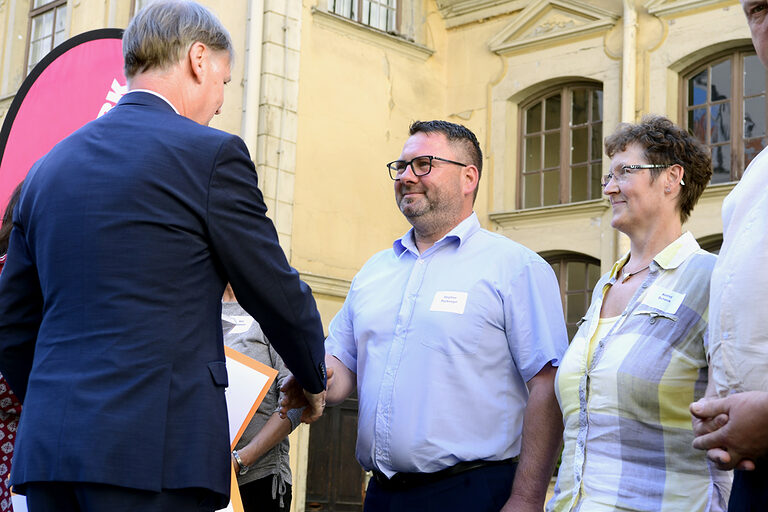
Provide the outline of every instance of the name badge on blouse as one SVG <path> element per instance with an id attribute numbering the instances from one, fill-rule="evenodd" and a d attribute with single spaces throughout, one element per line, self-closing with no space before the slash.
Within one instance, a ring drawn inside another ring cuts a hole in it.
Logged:
<path id="1" fill-rule="evenodd" d="M 649 306 L 667 313 L 673 314 L 676 313 L 683 301 L 686 295 L 676 292 L 655 285 L 650 288 L 646 294 L 642 304 Z"/>
<path id="2" fill-rule="evenodd" d="M 435 295 L 429 311 L 449 312 L 459 314 L 463 314 L 465 309 L 468 294 L 467 292 L 447 291 L 438 291 Z"/>
<path id="3" fill-rule="evenodd" d="M 236 325 L 231 329 L 230 334 L 238 334 L 246 332 L 249 330 L 254 321 L 253 317 L 247 316 L 225 316 L 223 319 Z"/>

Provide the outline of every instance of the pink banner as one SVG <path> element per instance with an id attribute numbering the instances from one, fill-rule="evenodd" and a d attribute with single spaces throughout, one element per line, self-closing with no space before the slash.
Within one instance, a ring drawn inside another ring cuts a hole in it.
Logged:
<path id="1" fill-rule="evenodd" d="M 127 90 L 123 69 L 122 47 L 121 43 L 122 29 L 100 29 L 75 36 L 57 47 L 36 66 L 21 86 L 5 118 L 0 136 L 0 215 L 5 208 L 12 191 L 25 176 L 33 164 L 57 143 L 88 122 L 107 112 Z"/>

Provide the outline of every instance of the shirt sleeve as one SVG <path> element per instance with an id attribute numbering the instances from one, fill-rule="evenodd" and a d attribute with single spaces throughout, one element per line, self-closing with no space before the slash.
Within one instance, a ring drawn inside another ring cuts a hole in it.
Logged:
<path id="1" fill-rule="evenodd" d="M 316 394 L 325 388 L 325 376 L 322 322 L 309 287 L 299 279 L 298 273 L 290 266 L 280 245 L 275 227 L 266 214 L 267 210 L 257 183 L 257 175 L 244 143 L 237 137 L 230 137 L 222 144 L 212 173 L 208 192 L 207 225 L 215 255 L 241 306 L 258 321 L 264 332 L 304 389 Z"/>
<path id="2" fill-rule="evenodd" d="M 353 372 L 357 374 L 357 346 L 351 312 L 351 304 L 354 299 L 354 289 L 355 281 L 353 280 L 349 293 L 341 309 L 332 320 L 329 326 L 329 335 L 325 343 L 327 353 L 337 358 L 349 369 Z"/>
<path id="3" fill-rule="evenodd" d="M 534 260 L 525 265 L 520 272 L 513 280 L 510 288 L 504 297 L 505 330 L 510 351 L 520 374 L 526 382 L 535 376 L 548 363 L 558 367 L 567 346 L 567 334 L 557 280 L 550 266 L 544 260 L 538 261 Z"/>

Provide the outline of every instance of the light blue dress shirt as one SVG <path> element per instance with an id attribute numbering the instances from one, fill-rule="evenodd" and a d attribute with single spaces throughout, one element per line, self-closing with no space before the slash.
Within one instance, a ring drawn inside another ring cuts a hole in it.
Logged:
<path id="1" fill-rule="evenodd" d="M 550 362 L 557 367 L 568 343 L 558 285 L 551 267 L 537 254 L 503 236 L 482 229 L 474 213 L 422 254 L 418 252 L 411 231 L 393 243 L 393 248 L 374 255 L 355 277 L 344 305 L 330 325 L 326 351 L 356 373 L 359 398 L 357 458 L 366 470 L 376 469 L 389 476 L 397 472 L 434 472 L 467 460 L 501 460 L 519 455 L 524 411 L 528 396 L 526 383 Z"/>

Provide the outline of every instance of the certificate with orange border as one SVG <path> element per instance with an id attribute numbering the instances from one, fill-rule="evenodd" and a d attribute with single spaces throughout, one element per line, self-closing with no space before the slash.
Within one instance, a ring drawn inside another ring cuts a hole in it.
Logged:
<path id="1" fill-rule="evenodd" d="M 229 383 L 226 393 L 230 433 L 231 448 L 234 448 L 274 381 L 278 372 L 274 369 L 231 348 L 225 346 L 225 351 Z M 230 512 L 243 512 L 242 504 L 234 468 L 232 468 L 231 481 L 231 496 L 229 506 L 223 510 Z"/>

